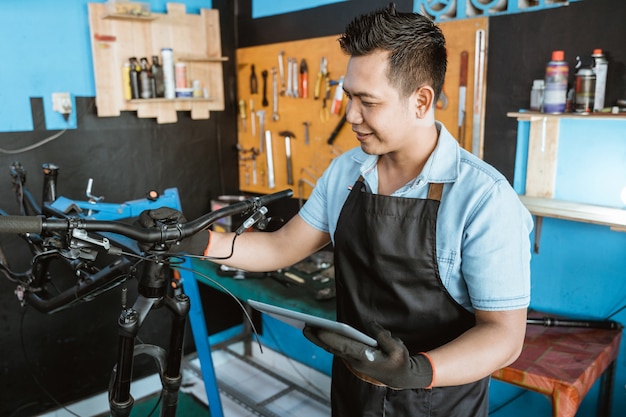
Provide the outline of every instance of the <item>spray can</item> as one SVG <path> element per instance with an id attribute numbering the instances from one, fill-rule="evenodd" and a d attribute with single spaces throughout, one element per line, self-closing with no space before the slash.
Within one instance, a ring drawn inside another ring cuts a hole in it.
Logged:
<path id="1" fill-rule="evenodd" d="M 168 99 L 175 99 L 175 76 L 174 69 L 173 52 L 171 48 L 161 48 L 164 89 L 164 97 Z"/>
<path id="2" fill-rule="evenodd" d="M 566 108 L 569 68 L 568 64 L 564 60 L 564 51 L 560 50 L 556 50 L 552 52 L 552 59 L 548 63 L 546 67 L 543 112 L 548 113 L 563 113 Z"/>
<path id="3" fill-rule="evenodd" d="M 591 68 L 579 68 L 576 73 L 575 96 L 575 100 L 574 111 L 578 113 L 590 113 L 594 107 L 594 99 L 596 83 L 596 77 Z"/>
<path id="4" fill-rule="evenodd" d="M 593 111 L 600 111 L 604 108 L 605 102 L 606 83 L 608 68 L 608 61 L 604 55 L 602 49 L 594 49 L 592 55 L 593 60 L 594 62 L 592 68 L 596 78 L 595 91 L 595 98 L 593 107 Z"/>

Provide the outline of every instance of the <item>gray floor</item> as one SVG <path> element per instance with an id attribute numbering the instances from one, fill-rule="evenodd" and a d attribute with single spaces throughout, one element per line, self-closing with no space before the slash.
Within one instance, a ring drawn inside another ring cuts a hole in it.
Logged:
<path id="1" fill-rule="evenodd" d="M 258 346 L 253 344 L 253 352 L 251 357 L 243 357 L 243 345 L 235 344 L 226 349 L 214 352 L 212 356 L 220 390 L 223 413 L 225 417 L 273 416 L 288 417 L 294 416 L 325 417 L 330 416 L 330 377 L 290 359 L 267 348 L 261 353 Z M 206 394 L 199 373 L 199 360 L 190 357 L 189 364 L 197 384 L 193 389 L 193 394 L 206 403 Z"/>
<path id="2" fill-rule="evenodd" d="M 243 357 L 243 344 L 236 343 L 223 350 L 214 351 L 212 356 L 220 390 L 221 406 L 224 417 L 249 417 L 253 416 L 276 417 L 328 417 L 330 413 L 329 401 L 330 391 L 330 377 L 296 362 L 267 348 L 260 352 L 258 345 L 253 347 L 252 357 Z M 39 417 L 89 417 L 102 415 L 108 412 L 108 401 L 106 392 L 91 398 L 42 415 Z M 200 362 L 194 354 L 185 358 L 182 391 L 193 395 L 207 405 L 207 397 L 200 371 Z M 131 386 L 131 393 L 136 400 L 160 392 L 160 379 L 155 375 L 135 382 Z"/>

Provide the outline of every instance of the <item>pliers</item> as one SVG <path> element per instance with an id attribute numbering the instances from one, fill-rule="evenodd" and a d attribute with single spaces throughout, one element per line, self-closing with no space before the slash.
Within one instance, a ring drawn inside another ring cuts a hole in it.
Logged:
<path id="1" fill-rule="evenodd" d="M 322 57 L 320 64 L 320 70 L 319 70 L 316 82 L 314 94 L 314 99 L 319 99 L 320 95 L 322 83 L 328 80 L 328 72 L 327 61 L 326 57 Z"/>

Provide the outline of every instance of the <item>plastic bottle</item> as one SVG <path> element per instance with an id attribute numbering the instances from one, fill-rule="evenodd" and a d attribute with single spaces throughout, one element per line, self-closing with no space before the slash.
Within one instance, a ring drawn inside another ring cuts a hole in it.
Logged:
<path id="1" fill-rule="evenodd" d="M 543 100 L 545 85 L 543 79 L 533 80 L 533 85 L 531 90 L 530 101 L 530 110 L 535 111 L 542 111 L 543 104 Z"/>
<path id="2" fill-rule="evenodd" d="M 175 78 L 174 69 L 173 52 L 171 48 L 162 48 L 161 51 L 162 63 L 163 67 L 164 87 L 164 94 L 165 98 L 170 99 L 175 99 Z"/>
<path id="3" fill-rule="evenodd" d="M 602 49 L 594 49 L 592 55 L 594 62 L 592 68 L 596 76 L 595 95 L 593 111 L 601 111 L 604 107 L 605 103 L 606 81 L 608 69 L 608 61 L 604 55 Z"/>
<path id="4" fill-rule="evenodd" d="M 543 112 L 548 113 L 563 113 L 566 108 L 567 94 L 569 67 L 567 63 L 564 59 L 564 51 L 560 50 L 552 51 L 552 59 L 548 63 L 546 67 L 545 78 L 545 88 L 544 95 Z"/>

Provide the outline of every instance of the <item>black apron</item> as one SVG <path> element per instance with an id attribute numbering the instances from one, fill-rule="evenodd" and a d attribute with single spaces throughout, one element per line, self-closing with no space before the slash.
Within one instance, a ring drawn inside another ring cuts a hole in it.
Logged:
<path id="1" fill-rule="evenodd" d="M 436 225 L 443 184 L 430 184 L 428 199 L 403 198 L 372 194 L 366 191 L 362 178 L 358 178 L 342 209 L 335 234 L 335 271 L 337 291 L 337 319 L 365 332 L 370 322 L 376 321 L 405 343 L 411 355 L 438 347 L 452 340 L 475 325 L 475 317 L 452 298 L 443 285 L 438 269 L 436 247 Z M 357 377 L 346 367 L 341 359 L 334 357 L 331 396 L 333 417 L 363 416 L 406 417 L 479 417 L 488 415 L 488 399 L 489 377 L 467 385 L 426 389 L 395 390 L 370 384 Z"/>

